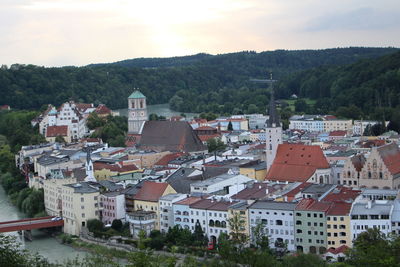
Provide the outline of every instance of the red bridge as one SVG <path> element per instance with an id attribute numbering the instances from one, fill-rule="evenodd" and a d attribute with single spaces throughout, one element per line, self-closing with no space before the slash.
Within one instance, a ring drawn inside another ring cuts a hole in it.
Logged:
<path id="1" fill-rule="evenodd" d="M 24 219 L 4 222 L 0 222 L 0 233 L 5 232 L 28 230 L 44 228 L 56 227 L 63 226 L 64 222 L 62 218 L 59 218 L 51 216 L 46 216 L 48 217 L 32 218 Z"/>

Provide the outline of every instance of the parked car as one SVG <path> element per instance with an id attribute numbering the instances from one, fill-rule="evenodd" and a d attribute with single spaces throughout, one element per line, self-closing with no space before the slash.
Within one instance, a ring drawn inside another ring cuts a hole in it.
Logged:
<path id="1" fill-rule="evenodd" d="M 53 221 L 57 221 L 62 220 L 62 217 L 54 217 L 50 220 Z"/>

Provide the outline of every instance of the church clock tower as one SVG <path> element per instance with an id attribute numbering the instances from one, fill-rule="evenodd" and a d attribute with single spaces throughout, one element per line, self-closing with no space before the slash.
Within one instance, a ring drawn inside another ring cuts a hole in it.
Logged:
<path id="1" fill-rule="evenodd" d="M 140 134 L 144 123 L 147 121 L 147 113 L 146 98 L 139 90 L 135 90 L 128 98 L 128 134 Z"/>
<path id="2" fill-rule="evenodd" d="M 282 144 L 282 129 L 280 121 L 278 112 L 276 108 L 273 92 L 272 90 L 268 111 L 269 118 L 266 122 L 266 158 L 267 172 L 272 165 L 276 155 L 278 146 L 280 144 Z"/>

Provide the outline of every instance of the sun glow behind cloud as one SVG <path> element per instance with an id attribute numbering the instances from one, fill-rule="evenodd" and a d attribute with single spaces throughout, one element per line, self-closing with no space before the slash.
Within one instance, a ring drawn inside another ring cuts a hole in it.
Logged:
<path id="1" fill-rule="evenodd" d="M 378 9 L 376 0 L 338 0 L 329 4 L 314 0 L 202 0 L 172 0 L 168 1 L 154 0 L 144 1 L 130 0 L 1 0 L 0 5 L 0 37 L 0 64 L 10 64 L 15 62 L 57 66 L 69 64 L 82 65 L 97 62 L 107 62 L 136 57 L 178 56 L 202 52 L 221 53 L 245 50 L 298 49 L 331 47 L 355 45 L 374 46 L 400 46 L 400 40 L 394 36 L 400 35 L 400 8 L 397 0 L 381 0 Z M 364 23 L 366 18 L 372 15 L 377 22 Z M 334 23 L 339 18 L 340 23 Z"/>

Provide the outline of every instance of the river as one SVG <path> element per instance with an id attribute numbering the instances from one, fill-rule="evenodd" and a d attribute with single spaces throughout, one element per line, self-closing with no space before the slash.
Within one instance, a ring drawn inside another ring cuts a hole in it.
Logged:
<path id="1" fill-rule="evenodd" d="M 16 236 L 18 239 L 26 249 L 34 253 L 38 253 L 53 263 L 63 263 L 64 260 L 69 259 L 73 259 L 77 257 L 83 258 L 87 254 L 86 252 L 78 251 L 68 246 L 59 243 L 56 239 L 51 237 L 47 234 L 41 231 L 37 230 L 32 230 L 33 242 L 21 240 L 18 234 L 15 231 L 9 234 Z M 0 221 L 4 221 L 15 220 L 22 218 L 24 218 L 23 214 L 18 211 L 9 201 L 4 189 L 0 185 Z"/>
<path id="2" fill-rule="evenodd" d="M 153 113 L 159 115 L 165 116 L 167 118 L 174 116 L 180 116 L 181 112 L 174 111 L 169 108 L 169 104 L 159 104 L 155 105 L 148 105 L 147 107 L 147 111 L 148 115 L 152 114 Z M 124 109 L 115 110 L 117 113 L 118 111 L 121 116 L 128 116 L 128 108 Z M 187 118 L 192 118 L 199 115 L 198 113 L 183 113 L 185 114 Z"/>

